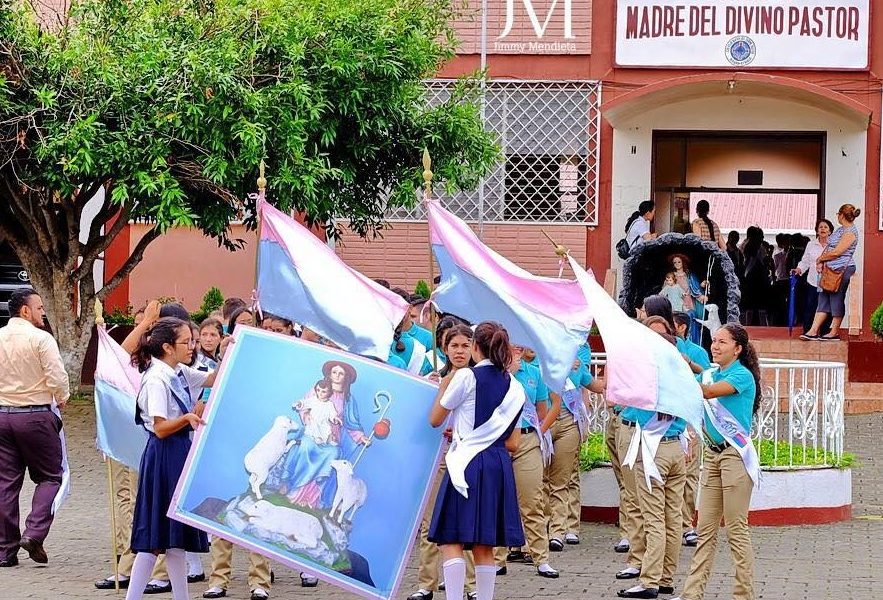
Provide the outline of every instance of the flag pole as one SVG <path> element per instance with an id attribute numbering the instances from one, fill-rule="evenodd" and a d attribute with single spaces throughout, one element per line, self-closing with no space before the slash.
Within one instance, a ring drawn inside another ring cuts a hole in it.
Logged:
<path id="1" fill-rule="evenodd" d="M 110 457 L 105 454 L 104 456 L 107 474 L 108 496 L 111 525 L 110 531 L 112 556 L 112 563 L 114 571 L 114 588 L 117 595 L 120 593 L 119 580 L 119 564 L 117 558 L 119 554 L 117 545 L 116 534 L 117 529 L 115 508 L 113 500 L 114 491 L 111 461 Z M 95 308 L 95 326 L 102 329 L 106 326 L 103 317 L 103 309 L 101 301 L 96 298 L 94 306 Z"/>
<path id="2" fill-rule="evenodd" d="M 541 229 L 542 234 L 548 239 L 555 249 L 555 253 L 559 258 L 559 268 L 558 279 L 562 277 L 566 259 L 569 254 L 569 249 L 563 245 L 559 244 L 552 239 L 545 230 Z"/>
<path id="3" fill-rule="evenodd" d="M 261 205 L 265 200 L 267 181 L 265 175 L 265 163 L 262 158 L 259 165 L 259 176 L 256 183 L 258 191 L 256 199 L 256 241 L 254 287 L 252 295 L 252 308 L 254 325 L 258 324 L 257 317 L 262 316 L 260 307 L 258 287 L 260 254 L 260 247 L 262 231 Z"/>
<path id="4" fill-rule="evenodd" d="M 424 200 L 427 204 L 427 214 L 428 212 L 428 202 L 431 201 L 432 191 L 432 184 L 433 174 L 431 170 L 431 158 L 428 149 L 424 148 L 422 157 L 424 188 Z M 438 371 L 436 328 L 436 314 L 430 301 L 429 305 L 432 340 L 432 363 L 433 371 Z M 431 235 L 431 228 L 428 223 L 428 243 L 429 277 L 430 299 L 435 288 L 435 267 L 432 248 Z"/>

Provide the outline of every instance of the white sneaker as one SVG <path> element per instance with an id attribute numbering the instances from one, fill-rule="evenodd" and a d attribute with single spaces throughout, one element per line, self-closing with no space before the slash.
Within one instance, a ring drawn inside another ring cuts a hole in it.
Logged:
<path id="1" fill-rule="evenodd" d="M 258 587 L 251 591 L 251 600 L 265 600 L 269 597 L 269 593 L 262 588 Z"/>

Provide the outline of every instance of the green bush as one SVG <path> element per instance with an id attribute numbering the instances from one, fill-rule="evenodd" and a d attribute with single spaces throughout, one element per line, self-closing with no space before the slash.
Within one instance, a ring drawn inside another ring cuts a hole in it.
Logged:
<path id="1" fill-rule="evenodd" d="M 768 440 L 762 440 L 759 444 L 755 443 L 760 461 L 761 467 L 816 466 L 828 465 L 839 468 L 850 468 L 856 465 L 855 455 L 850 453 L 844 453 L 838 462 L 833 454 L 807 447 L 805 451 L 801 445 L 791 445 L 785 441 L 775 442 Z M 581 445 L 579 455 L 580 470 L 587 471 L 610 462 L 605 443 L 603 433 L 597 432 L 589 435 L 586 441 Z"/>
<path id="2" fill-rule="evenodd" d="M 430 288 L 428 284 L 425 280 L 419 280 L 416 285 L 414 293 L 424 298 L 429 299 L 431 292 Z"/>
<path id="3" fill-rule="evenodd" d="M 105 312 L 104 316 L 104 320 L 107 325 L 134 325 L 134 319 L 133 308 L 131 304 L 127 304 L 126 310 L 116 307 L 109 313 Z"/>
<path id="4" fill-rule="evenodd" d="M 871 316 L 870 321 L 870 325 L 871 329 L 875 335 L 883 337 L 883 301 L 874 311 Z"/>
<path id="5" fill-rule="evenodd" d="M 224 302 L 224 298 L 220 290 L 216 287 L 211 287 L 204 296 L 202 304 L 199 310 L 191 313 L 191 319 L 198 324 L 204 320 L 213 312 L 221 308 Z"/>

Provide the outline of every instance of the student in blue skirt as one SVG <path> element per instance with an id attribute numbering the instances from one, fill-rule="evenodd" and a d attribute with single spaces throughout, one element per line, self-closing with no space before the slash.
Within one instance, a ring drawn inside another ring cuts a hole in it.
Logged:
<path id="1" fill-rule="evenodd" d="M 141 460 L 132 531 L 131 549 L 136 554 L 126 600 L 140 600 L 159 554 L 164 552 L 174 600 L 188 600 L 186 552 L 208 552 L 208 542 L 205 533 L 170 519 L 166 515 L 191 444 L 190 433 L 202 423 L 201 404 L 190 413 L 191 400 L 189 386 L 197 383 L 179 376 L 177 369 L 180 364 L 188 364 L 197 345 L 188 322 L 172 317 L 162 317 L 143 335 L 132 355 L 132 364 L 144 373 L 137 399 L 135 420 L 148 431 L 148 441 Z M 215 374 L 206 372 L 202 387 L 212 386 Z"/>
<path id="2" fill-rule="evenodd" d="M 497 323 L 483 322 L 476 327 L 471 350 L 476 367 L 459 369 L 443 378 L 430 415 L 430 425 L 437 427 L 450 420 L 452 443 L 445 459 L 448 471 L 441 483 L 428 533 L 428 540 L 441 546 L 447 600 L 462 600 L 465 584 L 466 566 L 462 551 L 472 549 L 475 562 L 477 600 L 492 600 L 496 574 L 493 547 L 520 547 L 525 542 L 510 453 L 518 447 L 520 431 L 516 428 L 525 399 L 523 387 L 507 372 L 512 358 L 507 331 Z"/>

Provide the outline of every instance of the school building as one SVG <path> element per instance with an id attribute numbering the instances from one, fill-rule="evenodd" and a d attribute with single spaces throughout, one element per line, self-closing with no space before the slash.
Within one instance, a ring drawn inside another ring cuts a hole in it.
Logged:
<path id="1" fill-rule="evenodd" d="M 710 200 L 712 216 L 725 232 L 759 224 L 767 234 L 798 231 L 811 236 L 817 218 L 835 219 L 839 205 L 849 202 L 861 208 L 858 271 L 851 284 L 846 322 L 850 342 L 826 345 L 789 340 L 782 330 L 761 327 L 752 333 L 767 355 L 832 358 L 850 363 L 850 379 L 873 381 L 873 373 L 860 376 L 861 365 L 877 365 L 868 317 L 883 299 L 883 212 L 881 202 L 881 137 L 883 50 L 883 17 L 870 0 L 763 0 L 486 0 L 486 14 L 481 14 L 482 0 L 470 0 L 469 14 L 456 24 L 462 42 L 458 55 L 427 85 L 432 102 L 445 99 L 454 78 L 486 67 L 489 74 L 484 103 L 485 126 L 496 133 L 505 158 L 475 191 L 442 198 L 446 207 L 470 222 L 486 244 L 535 274 L 558 275 L 558 262 L 543 231 L 600 274 L 623 267 L 614 250 L 629 215 L 647 198 L 656 201 L 655 232 L 679 231 L 693 218 L 697 200 Z M 115 297 L 138 305 L 155 295 L 174 295 L 194 307 L 208 286 L 218 285 L 226 295 L 249 295 L 253 282 L 254 247 L 232 255 L 195 233 L 178 230 L 150 245 L 143 262 Z M 381 239 L 366 241 L 348 233 L 337 248 L 344 261 L 366 274 L 412 289 L 419 279 L 429 280 L 428 230 L 421 207 L 394 212 Z M 169 255 L 193 257 L 193 272 L 171 283 L 163 270 Z M 107 256 L 112 263 L 133 247 L 147 226 L 133 224 Z M 852 392 L 868 399 L 863 408 L 883 409 L 876 386 Z"/>

